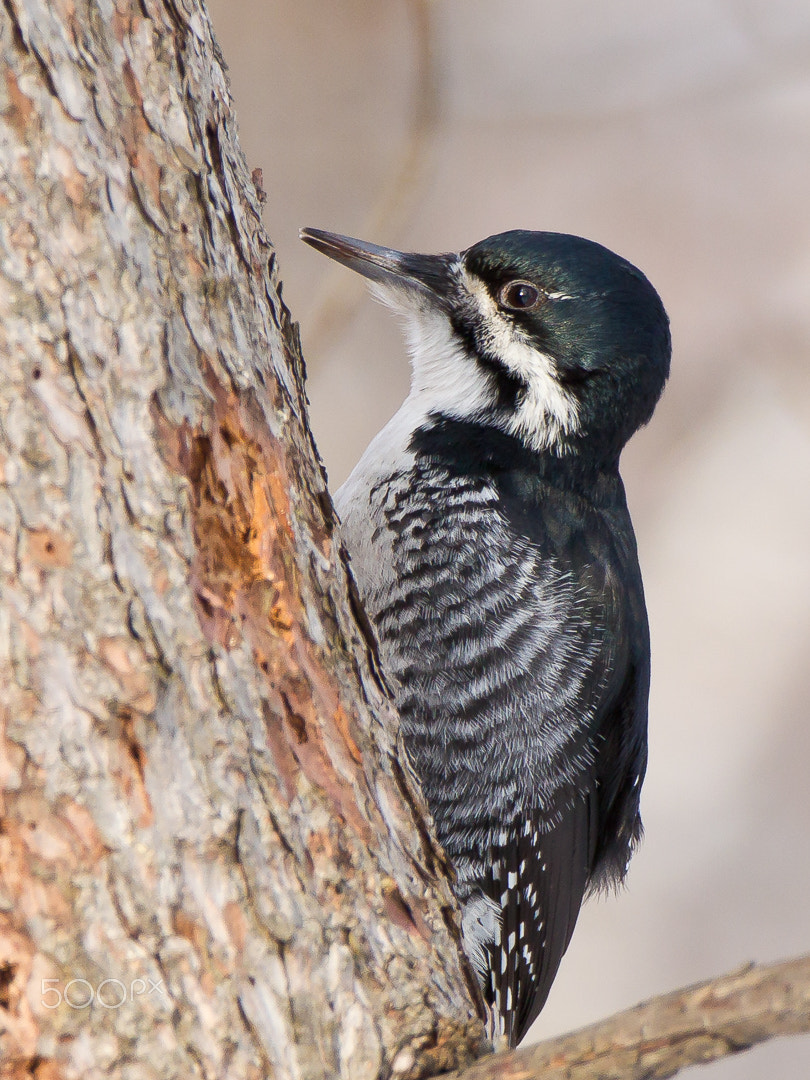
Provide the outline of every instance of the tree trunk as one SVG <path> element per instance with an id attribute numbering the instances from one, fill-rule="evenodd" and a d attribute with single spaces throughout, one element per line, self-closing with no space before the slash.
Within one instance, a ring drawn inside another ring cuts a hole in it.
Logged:
<path id="1" fill-rule="evenodd" d="M 196 0 L 5 0 L 0 12 L 2 119 L 0 151 L 0 347 L 2 351 L 0 422 L 0 775 L 0 1054 L 5 1077 L 415 1077 L 466 1064 L 482 1045 L 474 982 L 463 957 L 444 862 L 425 825 L 425 811 L 398 746 L 395 721 L 334 540 L 331 506 L 307 426 L 297 333 L 281 300 L 272 250 L 260 222 L 260 198 L 236 143 L 227 81 L 205 10 Z"/>

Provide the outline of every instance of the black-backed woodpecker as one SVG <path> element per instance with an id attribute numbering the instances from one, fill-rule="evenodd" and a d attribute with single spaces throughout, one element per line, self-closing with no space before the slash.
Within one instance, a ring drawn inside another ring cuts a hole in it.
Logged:
<path id="1" fill-rule="evenodd" d="M 427 798 L 437 833 L 454 867 L 464 942 L 492 1011 L 492 1032 L 519 1043 L 544 1004 L 587 892 L 622 880 L 641 831 L 639 798 L 646 765 L 650 655 L 647 617 L 634 535 L 619 471 L 619 455 L 630 436 L 650 419 L 670 369 L 668 317 L 656 292 L 640 270 L 600 245 L 572 235 L 515 230 L 490 237 L 456 255 L 407 254 L 319 230 L 305 229 L 302 240 L 371 280 L 373 292 L 403 317 L 412 364 L 412 390 L 400 409 L 372 442 L 334 499 L 359 589 L 378 636 L 382 660 L 395 689 L 405 746 Z"/>

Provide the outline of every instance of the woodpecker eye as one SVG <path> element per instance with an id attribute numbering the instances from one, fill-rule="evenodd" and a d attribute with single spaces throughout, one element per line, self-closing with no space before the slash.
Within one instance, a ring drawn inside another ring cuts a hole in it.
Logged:
<path id="1" fill-rule="evenodd" d="M 498 298 L 502 307 L 513 310 L 529 310 L 535 308 L 540 302 L 541 294 L 537 287 L 528 281 L 516 280 L 508 283 L 501 288 Z"/>

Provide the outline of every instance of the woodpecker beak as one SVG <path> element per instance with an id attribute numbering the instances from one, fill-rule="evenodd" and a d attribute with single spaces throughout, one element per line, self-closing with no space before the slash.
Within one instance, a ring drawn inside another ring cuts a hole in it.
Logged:
<path id="1" fill-rule="evenodd" d="M 299 233 L 300 239 L 322 253 L 371 280 L 385 291 L 391 290 L 420 293 L 434 302 L 446 306 L 451 279 L 449 267 L 454 256 L 421 254 L 402 252 L 318 229 L 302 228 Z"/>

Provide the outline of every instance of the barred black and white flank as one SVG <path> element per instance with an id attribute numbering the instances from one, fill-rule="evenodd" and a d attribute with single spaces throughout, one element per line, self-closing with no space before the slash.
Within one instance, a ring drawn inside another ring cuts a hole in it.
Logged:
<path id="1" fill-rule="evenodd" d="M 303 240 L 372 280 L 374 292 L 403 316 L 413 364 L 412 389 L 400 410 L 374 440 L 335 499 L 357 582 L 379 638 L 382 659 L 395 685 L 405 744 L 423 786 L 439 837 L 455 868 L 465 944 L 493 1011 L 493 1030 L 517 1044 L 543 1007 L 588 889 L 622 880 L 640 832 L 639 795 L 644 774 L 650 657 L 647 621 L 634 535 L 618 470 L 620 452 L 631 435 L 650 418 L 669 372 L 670 342 L 667 317 L 655 290 L 637 269 L 598 244 L 563 234 L 517 231 L 494 236 L 457 255 L 428 256 L 403 253 L 316 230 L 303 230 Z"/>

